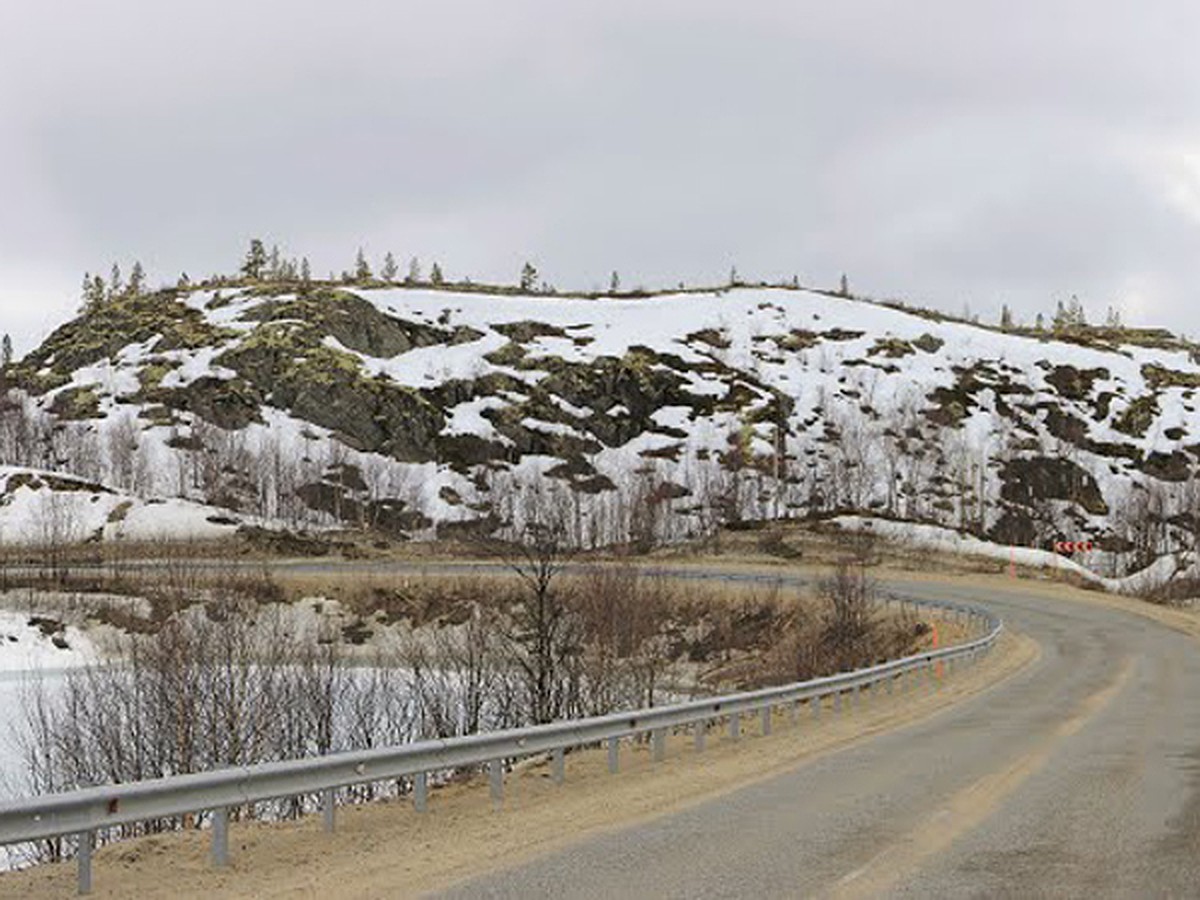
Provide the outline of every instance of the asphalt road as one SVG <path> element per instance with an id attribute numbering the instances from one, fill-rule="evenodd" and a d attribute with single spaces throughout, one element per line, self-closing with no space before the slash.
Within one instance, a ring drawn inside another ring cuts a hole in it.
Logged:
<path id="1" fill-rule="evenodd" d="M 654 821 L 585 841 L 550 856 L 467 883 L 443 897 L 631 897 L 1200 897 L 1200 644 L 1148 619 L 1098 606 L 1039 599 L 1034 588 L 1022 595 L 930 584 L 897 591 L 983 602 L 1042 645 L 1041 659 L 1000 685 L 926 720 L 800 766 L 790 772 Z"/>

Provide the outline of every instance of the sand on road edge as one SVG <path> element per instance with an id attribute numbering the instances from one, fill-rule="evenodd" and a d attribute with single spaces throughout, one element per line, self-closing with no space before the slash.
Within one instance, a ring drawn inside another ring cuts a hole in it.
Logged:
<path id="1" fill-rule="evenodd" d="M 882 568 L 872 571 L 872 575 L 887 585 L 899 583 L 961 585 L 994 591 L 1019 594 L 1024 597 L 1037 596 L 1052 602 L 1057 600 L 1101 606 L 1108 609 L 1118 610 L 1152 620 L 1200 641 L 1200 610 L 1153 603 L 1136 597 L 1079 588 L 1061 581 L 1046 579 L 1013 578 L 1007 575 L 978 573 L 968 574 L 920 573 Z"/>
<path id="2" fill-rule="evenodd" d="M 567 785 L 554 786 L 544 761 L 524 765 L 506 778 L 504 806 L 494 811 L 482 780 L 431 791 L 429 813 L 418 814 L 401 801 L 340 808 L 336 834 L 323 834 L 318 817 L 282 824 L 235 823 L 231 829 L 232 867 L 222 871 L 209 867 L 207 833 L 174 833 L 122 842 L 98 850 L 94 864 L 95 897 L 177 898 L 181 894 L 214 897 L 395 897 L 420 895 L 486 872 L 513 866 L 601 833 L 633 825 L 716 797 L 879 734 L 932 717 L 958 701 L 989 689 L 1035 660 L 1040 650 L 1031 638 L 1006 631 L 994 652 L 974 667 L 953 673 L 934 691 L 924 688 L 874 700 L 835 716 L 828 706 L 817 723 L 803 706 L 795 726 L 784 713 L 776 716 L 773 735 L 760 736 L 757 719 L 746 718 L 738 743 L 712 730 L 704 753 L 695 752 L 690 734 L 670 738 L 665 762 L 654 764 L 645 745 L 622 745 L 620 775 L 609 775 L 603 750 L 588 750 L 567 755 Z M 0 897 L 73 897 L 76 882 L 73 862 L 0 875 Z"/>

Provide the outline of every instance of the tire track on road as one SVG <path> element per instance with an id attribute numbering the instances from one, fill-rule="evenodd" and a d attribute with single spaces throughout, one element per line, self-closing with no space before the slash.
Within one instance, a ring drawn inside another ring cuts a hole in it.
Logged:
<path id="1" fill-rule="evenodd" d="M 927 823 L 911 832 L 875 856 L 865 865 L 845 876 L 825 895 L 832 900 L 852 900 L 880 895 L 912 874 L 930 857 L 948 848 L 952 843 L 984 822 L 1029 778 L 1044 767 L 1065 740 L 1080 731 L 1126 687 L 1134 670 L 1133 658 L 1124 656 L 1113 680 L 1083 700 L 1075 710 L 1031 750 L 1005 767 L 979 779 L 950 798 Z"/>

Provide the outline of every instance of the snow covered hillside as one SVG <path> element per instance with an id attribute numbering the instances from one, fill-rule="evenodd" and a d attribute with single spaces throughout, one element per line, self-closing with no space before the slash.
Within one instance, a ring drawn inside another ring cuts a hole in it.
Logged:
<path id="1" fill-rule="evenodd" d="M 1015 334 L 822 293 L 782 288 L 743 288 L 640 298 L 579 298 L 378 286 L 370 288 L 257 284 L 200 290 L 172 290 L 115 299 L 64 326 L 8 373 L 18 390 L 0 418 L 0 460 L 74 472 L 140 496 L 169 495 L 300 525 L 346 523 L 412 536 L 494 525 L 517 515 L 532 492 L 564 496 L 581 541 L 669 540 L 741 519 L 853 510 L 950 527 L 1003 543 L 1043 547 L 1056 538 L 1102 541 L 1107 575 L 1120 576 L 1179 546 L 1191 532 L 1191 477 L 1200 456 L 1199 368 L 1185 344 L 1163 334 L 1094 331 L 1063 336 Z"/>
<path id="2" fill-rule="evenodd" d="M 0 540 L 11 544 L 66 545 L 94 539 L 143 541 L 217 538 L 230 536 L 242 522 L 230 513 L 182 499 L 145 499 L 120 493 L 101 485 L 66 476 L 41 471 L 0 466 Z"/>

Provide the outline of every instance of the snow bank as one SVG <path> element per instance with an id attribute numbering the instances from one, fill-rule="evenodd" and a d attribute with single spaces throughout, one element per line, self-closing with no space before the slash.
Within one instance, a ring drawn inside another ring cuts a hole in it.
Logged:
<path id="1" fill-rule="evenodd" d="M 1111 592 L 1131 594 L 1153 589 L 1167 583 L 1184 569 L 1181 563 L 1173 557 L 1162 557 L 1149 567 L 1122 578 L 1103 577 L 1075 561 L 1060 554 L 1040 549 L 999 544 L 937 526 L 901 522 L 870 517 L 847 515 L 831 520 L 839 527 L 849 531 L 870 531 L 886 539 L 934 551 L 987 558 L 1007 563 L 1011 561 L 1026 568 L 1049 569 L 1072 573 Z"/>
<path id="2" fill-rule="evenodd" d="M 145 500 L 67 476 L 27 469 L 0 466 L 0 542 L 23 544 L 55 543 L 72 544 L 98 536 L 105 540 L 179 540 L 214 539 L 231 535 L 241 523 L 233 513 L 185 500 Z"/>
<path id="3" fill-rule="evenodd" d="M 98 657 L 97 649 L 83 630 L 71 625 L 62 625 L 61 629 L 48 634 L 53 626 L 39 627 L 33 615 L 0 609 L 0 677 L 11 680 L 12 675 L 74 667 L 95 661 Z"/>

